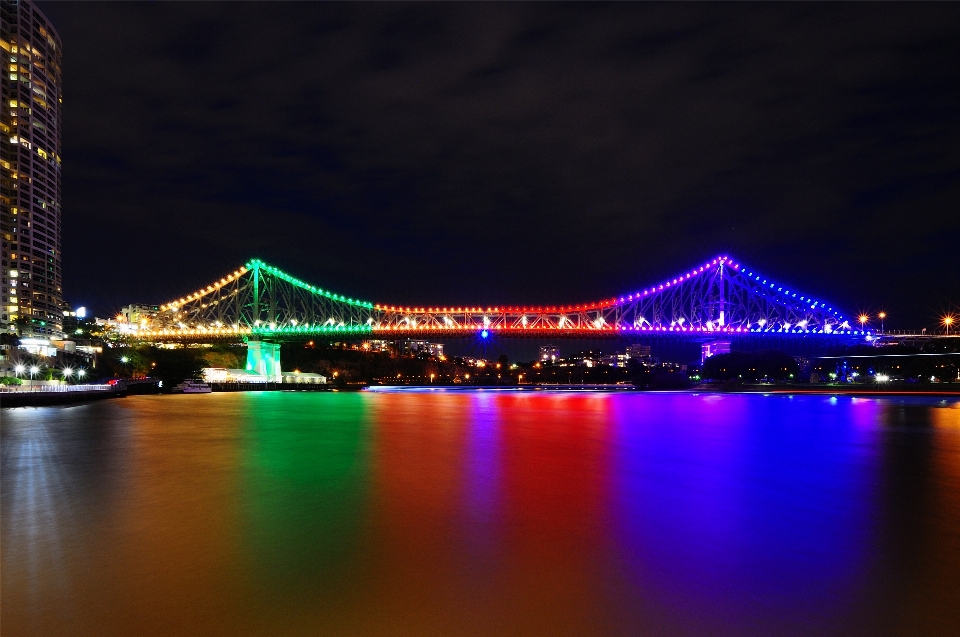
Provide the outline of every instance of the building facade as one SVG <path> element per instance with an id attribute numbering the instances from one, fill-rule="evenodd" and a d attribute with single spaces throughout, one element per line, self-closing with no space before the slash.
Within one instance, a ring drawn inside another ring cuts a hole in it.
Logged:
<path id="1" fill-rule="evenodd" d="M 560 351 L 559 347 L 552 345 L 542 345 L 539 349 L 539 361 L 545 363 L 550 363 L 555 362 L 560 359 Z"/>
<path id="2" fill-rule="evenodd" d="M 49 20 L 29 0 L 0 0 L 0 53 L 3 59 L 0 112 L 0 244 L 0 284 L 0 331 L 17 331 L 24 335 L 61 337 L 63 328 L 61 252 L 61 131 L 62 127 L 61 40 Z"/>

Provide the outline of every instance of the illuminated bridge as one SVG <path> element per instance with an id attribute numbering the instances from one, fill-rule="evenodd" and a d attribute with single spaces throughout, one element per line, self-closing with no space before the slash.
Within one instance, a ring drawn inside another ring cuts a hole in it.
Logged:
<path id="1" fill-rule="evenodd" d="M 659 283 L 607 299 L 573 305 L 527 306 L 412 306 L 377 303 L 350 298 L 307 283 L 255 258 L 250 262 L 201 289 L 161 305 L 159 315 L 140 326 L 127 326 L 130 336 L 139 340 L 197 342 L 226 339 L 276 342 L 322 336 L 393 338 L 433 338 L 470 336 L 584 338 L 660 335 L 699 339 L 729 336 L 745 337 L 766 335 L 824 337 L 860 334 L 837 308 L 783 285 L 726 256 L 719 256 Z"/>

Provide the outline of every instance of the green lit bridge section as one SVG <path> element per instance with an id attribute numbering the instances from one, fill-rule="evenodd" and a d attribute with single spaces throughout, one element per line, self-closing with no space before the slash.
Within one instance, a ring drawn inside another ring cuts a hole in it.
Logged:
<path id="1" fill-rule="evenodd" d="M 158 315 L 149 323 L 139 326 L 129 335 L 141 339 L 198 341 L 241 338 L 245 340 L 295 340 L 307 337 L 336 335 L 351 336 L 371 334 L 373 304 L 334 293 L 309 284 L 257 259 L 253 260 L 202 289 L 161 305 Z"/>

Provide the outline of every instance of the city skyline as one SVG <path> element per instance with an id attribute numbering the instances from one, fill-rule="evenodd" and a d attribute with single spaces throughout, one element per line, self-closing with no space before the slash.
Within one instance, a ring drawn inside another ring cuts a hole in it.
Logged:
<path id="1" fill-rule="evenodd" d="M 131 302 L 160 302 L 179 296 L 253 254 L 344 295 L 434 304 L 590 301 L 670 276 L 689 262 L 727 251 L 853 313 L 886 311 L 888 329 L 929 326 L 960 299 L 953 255 L 958 237 L 957 70 L 941 62 L 957 54 L 956 7 L 842 6 L 439 6 L 259 5 L 83 5 L 38 3 L 61 32 L 66 50 L 65 231 L 67 299 L 105 314 Z"/>

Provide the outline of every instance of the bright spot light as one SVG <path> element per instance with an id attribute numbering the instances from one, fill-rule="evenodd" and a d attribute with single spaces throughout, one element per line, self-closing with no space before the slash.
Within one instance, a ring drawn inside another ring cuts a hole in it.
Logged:
<path id="1" fill-rule="evenodd" d="M 858 319 L 861 324 L 862 325 L 866 324 L 869 318 L 866 314 L 861 314 L 858 318 Z"/>
<path id="2" fill-rule="evenodd" d="M 72 376 L 73 372 L 72 368 L 68 367 L 64 367 L 62 371 L 63 376 L 67 377 Z"/>
<path id="3" fill-rule="evenodd" d="M 15 372 L 18 374 L 23 373 L 25 369 L 24 365 L 16 365 L 15 368 Z"/>
<path id="4" fill-rule="evenodd" d="M 488 330 L 482 330 L 481 333 L 481 338 L 485 339 L 489 337 L 489 333 Z"/>
<path id="5" fill-rule="evenodd" d="M 877 382 L 885 382 L 889 381 L 889 376 L 885 374 L 877 374 L 875 378 Z"/>
<path id="6" fill-rule="evenodd" d="M 31 366 L 29 371 L 30 371 L 31 374 L 37 374 L 39 371 L 39 367 L 35 366 Z"/>
<path id="7" fill-rule="evenodd" d="M 78 378 L 79 377 L 84 377 L 86 373 L 84 369 L 81 369 L 77 371 Z"/>
<path id="8" fill-rule="evenodd" d="M 128 357 L 124 356 L 122 358 L 121 356 L 120 362 L 124 364 L 128 363 L 130 359 Z"/>

